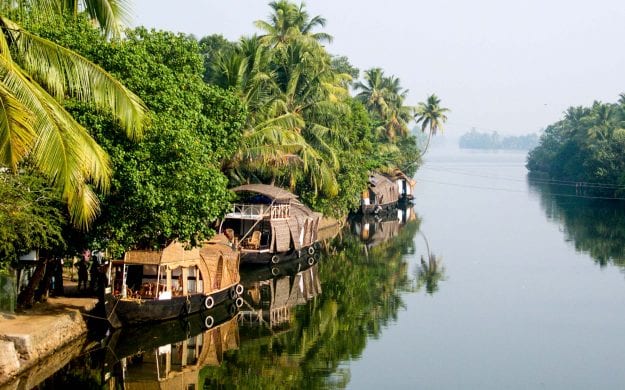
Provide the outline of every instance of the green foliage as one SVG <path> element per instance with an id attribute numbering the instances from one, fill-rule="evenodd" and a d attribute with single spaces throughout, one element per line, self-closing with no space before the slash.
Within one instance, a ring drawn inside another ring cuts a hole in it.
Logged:
<path id="1" fill-rule="evenodd" d="M 477 149 L 496 149 L 519 150 L 530 150 L 536 147 L 539 139 L 538 134 L 530 134 L 519 136 L 507 136 L 503 137 L 496 132 L 486 133 L 477 132 L 475 129 L 471 129 L 471 131 L 462 135 L 459 140 L 459 144 L 460 148 Z"/>
<path id="2" fill-rule="evenodd" d="M 547 127 L 540 138 L 540 144 L 529 153 L 526 167 L 534 174 L 545 174 L 551 178 L 590 184 L 589 191 L 609 196 L 623 194 L 625 183 L 625 129 L 625 107 L 622 102 L 614 104 L 595 102 L 591 107 L 572 107 L 567 110 L 563 119 Z"/>
<path id="3" fill-rule="evenodd" d="M 19 255 L 23 254 L 33 249 L 38 249 L 44 251 L 56 251 L 64 249 L 65 245 L 62 235 L 62 229 L 66 222 L 65 217 L 61 212 L 62 206 L 60 195 L 46 184 L 46 180 L 40 175 L 26 167 L 19 175 L 8 172 L 0 172 L 0 271 L 5 270 L 18 259 Z"/>
<path id="4" fill-rule="evenodd" d="M 197 41 L 188 36 L 139 28 L 127 31 L 125 40 L 111 43 L 99 38 L 85 25 L 62 31 L 48 31 L 53 39 L 66 39 L 69 45 L 113 73 L 143 99 L 151 111 L 151 122 L 143 139 L 138 142 L 131 142 L 119 135 L 111 118 L 83 104 L 68 101 L 68 106 L 79 121 L 87 126 L 110 156 L 114 171 L 110 193 L 102 197 L 102 213 L 90 235 L 93 242 L 107 246 L 118 253 L 131 247 L 158 247 L 177 239 L 195 244 L 212 234 L 211 224 L 225 212 L 231 198 L 226 177 L 220 171 L 221 163 L 237 149 L 245 112 L 238 98 L 232 94 L 217 87 L 207 85 L 202 81 L 203 61 Z"/>

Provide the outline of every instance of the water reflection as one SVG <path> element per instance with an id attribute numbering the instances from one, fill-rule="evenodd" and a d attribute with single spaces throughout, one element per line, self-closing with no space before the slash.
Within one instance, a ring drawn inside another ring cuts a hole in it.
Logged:
<path id="1" fill-rule="evenodd" d="M 114 335 L 107 349 L 107 363 L 103 378 L 108 388 L 163 388 L 198 389 L 203 387 L 199 374 L 201 368 L 208 366 L 217 366 L 222 362 L 224 352 L 237 349 L 239 345 L 238 326 L 238 319 L 224 313 L 219 318 L 203 316 L 196 316 L 185 322 L 175 321 L 146 327 L 125 329 Z M 206 329 L 206 323 L 213 327 Z"/>
<path id="2" fill-rule="evenodd" d="M 345 388 L 350 380 L 350 370 L 343 364 L 354 359 L 359 359 L 370 339 L 379 337 L 384 328 L 396 320 L 399 310 L 403 307 L 402 292 L 414 290 L 414 282 L 409 273 L 409 253 L 415 253 L 415 237 L 421 221 L 411 210 L 387 219 L 354 221 L 361 227 L 352 225 L 333 242 L 331 250 L 325 252 L 319 262 L 312 265 L 292 262 L 287 268 L 258 270 L 251 273 L 243 269 L 242 276 L 247 291 L 246 301 L 249 305 L 240 322 L 241 348 L 226 356 L 221 367 L 208 367 L 203 373 L 208 383 L 215 387 L 260 388 L 272 388 L 278 385 L 284 388 Z M 369 237 L 363 236 L 368 224 Z M 278 276 L 266 278 L 272 272 Z"/>
<path id="3" fill-rule="evenodd" d="M 442 257 L 438 256 L 431 252 L 429 242 L 425 234 L 421 230 L 419 232 L 426 246 L 426 254 L 420 256 L 420 263 L 416 270 L 416 278 L 415 276 L 416 283 L 415 290 L 418 291 L 425 286 L 426 293 L 431 295 L 438 291 L 438 282 L 446 280 L 445 272 L 445 268 L 442 263 Z"/>
<path id="4" fill-rule="evenodd" d="M 552 185 L 536 182 L 529 179 L 529 185 L 533 192 L 539 194 L 541 206 L 549 219 L 561 225 L 566 236 L 566 240 L 572 242 L 578 252 L 588 253 L 601 267 L 612 264 L 625 268 L 625 202 L 620 201 L 586 198 L 578 196 L 573 189 L 566 192 L 564 186 Z"/>
<path id="5" fill-rule="evenodd" d="M 399 311 L 406 306 L 403 300 L 406 292 L 413 292 L 418 282 L 410 267 L 418 267 L 416 252 L 420 219 L 411 209 L 394 212 L 393 217 L 356 221 L 339 234 L 330 247 L 320 250 L 321 257 L 298 259 L 271 267 L 243 268 L 241 273 L 245 302 L 236 318 L 230 318 L 226 312 L 222 324 L 216 319 L 209 330 L 205 318 L 195 318 L 189 322 L 174 321 L 149 327 L 125 329 L 107 339 L 106 346 L 90 357 L 74 362 L 61 371 L 48 387 L 68 382 L 83 388 L 94 387 L 123 388 L 137 387 L 218 388 L 345 388 L 350 380 L 349 361 L 360 359 L 370 339 L 380 337 L 384 329 L 397 320 Z M 443 269 L 435 256 L 430 260 L 424 260 L 420 273 L 426 290 L 434 293 Z M 79 381 L 67 380 L 77 372 L 81 372 Z"/>
<path id="6" fill-rule="evenodd" d="M 248 326 L 262 325 L 271 329 L 288 326 L 293 319 L 292 308 L 298 305 L 303 305 L 321 293 L 321 286 L 315 257 L 310 257 L 306 259 L 296 259 L 287 263 L 276 265 L 270 268 L 264 267 L 253 269 L 243 269 L 242 274 L 242 283 L 245 287 L 244 298 L 244 305 L 241 310 L 241 324 Z"/>
<path id="7" fill-rule="evenodd" d="M 37 389 L 72 388 L 102 388 L 117 389 L 140 388 L 171 388 L 198 389 L 202 387 L 199 373 L 203 367 L 221 364 L 225 352 L 239 348 L 238 318 L 229 313 L 225 306 L 210 312 L 211 316 L 204 314 L 196 314 L 183 320 L 173 320 L 165 322 L 121 329 L 103 338 L 90 351 L 86 351 L 59 370 L 52 376 L 37 385 Z"/>

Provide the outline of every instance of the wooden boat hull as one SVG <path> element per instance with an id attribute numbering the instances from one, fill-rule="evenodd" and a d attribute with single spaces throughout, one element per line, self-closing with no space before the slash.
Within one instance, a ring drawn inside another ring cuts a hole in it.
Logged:
<path id="1" fill-rule="evenodd" d="M 106 316 L 114 327 L 144 323 L 164 321 L 188 316 L 202 311 L 209 310 L 224 304 L 229 304 L 236 309 L 236 300 L 238 296 L 235 286 L 208 295 L 200 294 L 194 294 L 187 296 L 179 296 L 164 300 L 152 299 L 132 299 L 116 298 L 109 293 L 105 297 Z M 212 300 L 212 305 L 207 305 L 207 298 Z"/>
<path id="2" fill-rule="evenodd" d="M 292 249 L 286 252 L 268 252 L 245 250 L 241 252 L 240 263 L 243 264 L 277 264 L 290 261 L 301 258 L 307 259 L 307 258 L 312 256 L 316 253 L 315 245 L 312 245 L 304 247 L 299 250 Z"/>

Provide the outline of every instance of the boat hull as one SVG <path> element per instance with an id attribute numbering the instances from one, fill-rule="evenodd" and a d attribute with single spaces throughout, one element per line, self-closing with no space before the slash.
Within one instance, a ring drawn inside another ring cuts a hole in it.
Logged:
<path id="1" fill-rule="evenodd" d="M 110 294 L 105 295 L 105 307 L 108 309 L 106 315 L 112 325 L 116 326 L 116 321 L 110 320 L 116 317 L 122 325 L 130 325 L 153 322 L 158 322 L 188 316 L 194 313 L 212 309 L 220 305 L 229 304 L 233 306 L 236 312 L 236 306 L 234 302 L 237 299 L 236 286 L 231 287 L 208 295 L 200 294 L 193 294 L 188 296 L 179 296 L 168 299 L 161 300 L 155 299 L 131 299 L 117 298 Z M 210 296 L 213 302 L 210 308 L 207 308 L 206 301 Z"/>
<path id="2" fill-rule="evenodd" d="M 294 260 L 299 258 L 303 258 L 305 259 L 311 256 L 316 252 L 315 245 L 310 245 L 312 246 L 303 247 L 299 250 L 292 249 L 286 252 L 267 252 L 244 250 L 242 251 L 240 259 L 241 264 L 277 264 Z"/>

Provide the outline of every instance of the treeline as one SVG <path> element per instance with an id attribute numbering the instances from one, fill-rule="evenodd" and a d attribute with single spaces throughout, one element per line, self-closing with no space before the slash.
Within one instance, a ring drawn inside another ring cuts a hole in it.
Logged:
<path id="1" fill-rule="evenodd" d="M 518 136 L 501 136 L 498 132 L 484 133 L 471 129 L 471 131 L 462 135 L 459 140 L 459 144 L 460 148 L 473 149 L 496 149 L 519 150 L 530 150 L 538 145 L 539 138 L 538 134 L 530 134 Z"/>
<path id="2" fill-rule="evenodd" d="M 47 7 L 38 2 L 26 0 L 0 6 L 3 26 L 2 40 L 12 52 L 11 62 L 0 64 L 7 74 L 19 73 L 18 82 L 6 86 L 17 90 L 9 102 L 1 138 L 0 159 L 2 192 L 11 195 L 0 199 L 0 253 L 0 265 L 16 260 L 18 254 L 34 247 L 51 254 L 74 253 L 83 248 L 108 248 L 115 256 L 132 247 L 155 248 L 177 239 L 195 244 L 214 233 L 213 223 L 229 208 L 232 197 L 229 187 L 248 182 L 265 182 L 289 188 L 313 208 L 328 215 L 340 216 L 357 207 L 360 191 L 367 186 L 368 171 L 399 168 L 412 176 L 420 164 L 420 154 L 414 137 L 409 134 L 408 123 L 415 118 L 430 135 L 442 126 L 445 111 L 434 94 L 417 108 L 404 105 L 408 90 L 402 87 L 400 79 L 374 67 L 361 73 L 346 57 L 331 55 L 323 45 L 333 38 L 320 30 L 326 23 L 321 16 L 310 17 L 303 6 L 283 0 L 271 3 L 270 19 L 255 22 L 260 34 L 230 42 L 218 34 L 201 38 L 140 27 L 116 35 L 117 15 L 80 14 L 77 7 Z M 35 217 L 46 219 L 35 225 L 24 225 Z M 23 99 L 25 85 L 34 92 Z M 19 189 L 28 186 L 28 197 Z"/>
<path id="3" fill-rule="evenodd" d="M 603 103 L 595 101 L 590 107 L 570 107 L 565 113 L 563 119 L 547 127 L 540 139 L 540 144 L 528 154 L 527 167 L 532 174 L 542 174 L 554 179 L 575 182 L 587 192 L 598 193 L 609 196 L 622 196 L 625 188 L 625 94 L 621 94 L 618 103 Z"/>

